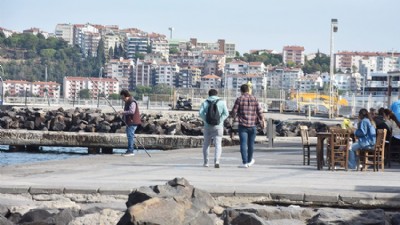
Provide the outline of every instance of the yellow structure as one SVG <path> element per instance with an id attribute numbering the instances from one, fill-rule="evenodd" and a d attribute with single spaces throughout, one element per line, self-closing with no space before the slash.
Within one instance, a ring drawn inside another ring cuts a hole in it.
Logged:
<path id="1" fill-rule="evenodd" d="M 316 105 L 322 105 L 329 109 L 330 96 L 328 95 L 312 92 L 301 92 L 297 93 L 293 91 L 290 95 L 290 99 L 294 101 L 297 101 L 300 108 L 305 105 L 311 105 L 309 104 Z M 331 106 L 335 109 L 338 105 L 343 106 L 348 106 L 348 103 L 346 99 L 340 99 L 335 95 L 334 95 L 332 100 L 333 106 Z"/>

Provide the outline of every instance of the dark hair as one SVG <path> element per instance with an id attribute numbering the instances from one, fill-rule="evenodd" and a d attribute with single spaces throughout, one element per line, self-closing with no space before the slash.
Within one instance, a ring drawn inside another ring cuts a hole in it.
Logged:
<path id="1" fill-rule="evenodd" d="M 369 114 L 367 109 L 363 108 L 361 110 L 360 108 L 359 115 L 360 119 L 369 118 Z"/>
<path id="2" fill-rule="evenodd" d="M 397 118 L 395 114 L 389 109 L 384 109 L 384 113 L 388 118 L 392 120 L 396 123 L 399 128 L 400 126 L 400 122 Z"/>
<path id="3" fill-rule="evenodd" d="M 249 86 L 246 84 L 242 84 L 244 85 L 241 85 L 240 89 L 242 93 L 248 93 L 249 91 Z"/>
<path id="4" fill-rule="evenodd" d="M 384 110 L 386 109 L 382 107 L 378 109 L 378 115 L 383 116 L 384 114 Z"/>
<path id="5" fill-rule="evenodd" d="M 210 89 L 208 93 L 209 96 L 214 96 L 218 95 L 218 91 L 215 89 Z"/>
<path id="6" fill-rule="evenodd" d="M 365 118 L 368 118 L 373 125 L 375 126 L 375 123 L 367 109 L 363 108 L 361 110 L 360 108 L 359 115 L 359 116 L 361 120 Z"/>
<path id="7" fill-rule="evenodd" d="M 126 97 L 131 97 L 131 96 L 128 90 L 124 89 L 120 91 L 120 95 Z"/>

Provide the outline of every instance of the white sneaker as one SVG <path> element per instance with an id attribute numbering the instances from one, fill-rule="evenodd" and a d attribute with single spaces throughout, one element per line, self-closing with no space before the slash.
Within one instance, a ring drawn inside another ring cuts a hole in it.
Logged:
<path id="1" fill-rule="evenodd" d="M 248 168 L 250 166 L 247 164 L 243 164 L 238 167 L 240 168 Z"/>
<path id="2" fill-rule="evenodd" d="M 248 167 L 252 166 L 255 162 L 254 157 L 251 161 L 251 162 L 248 163 Z"/>
<path id="3" fill-rule="evenodd" d="M 121 155 L 123 156 L 132 156 L 136 155 L 132 152 L 127 152 L 123 154 Z"/>
<path id="4" fill-rule="evenodd" d="M 209 164 L 208 163 L 204 163 L 203 166 L 204 167 L 209 167 Z"/>

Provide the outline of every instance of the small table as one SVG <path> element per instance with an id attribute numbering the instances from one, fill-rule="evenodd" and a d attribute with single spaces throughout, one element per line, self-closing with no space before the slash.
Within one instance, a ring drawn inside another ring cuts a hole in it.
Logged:
<path id="1" fill-rule="evenodd" d="M 329 132 L 319 132 L 316 134 L 317 138 L 316 156 L 317 158 L 317 169 L 320 170 L 323 168 L 324 162 L 324 153 L 323 149 L 324 147 L 324 143 L 323 143 L 325 139 L 330 137 L 331 135 L 331 133 Z"/>

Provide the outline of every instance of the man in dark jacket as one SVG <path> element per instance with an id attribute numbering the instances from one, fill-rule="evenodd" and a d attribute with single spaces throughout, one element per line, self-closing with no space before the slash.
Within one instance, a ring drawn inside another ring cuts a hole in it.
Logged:
<path id="1" fill-rule="evenodd" d="M 120 93 L 120 95 L 122 99 L 125 103 L 124 110 L 120 112 L 123 116 L 124 121 L 126 126 L 126 133 L 128 141 L 128 147 L 126 153 L 122 154 L 125 156 L 134 156 L 135 131 L 137 128 L 137 126 L 141 124 L 141 119 L 138 105 L 135 99 L 130 95 L 129 91 L 124 89 Z"/>

